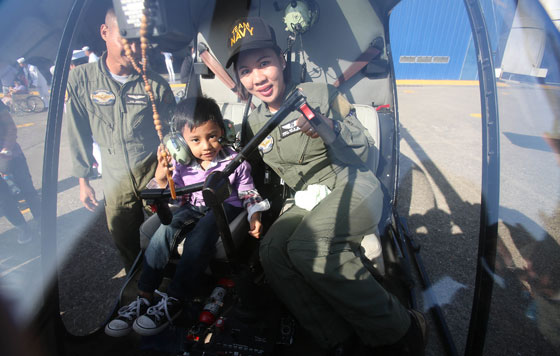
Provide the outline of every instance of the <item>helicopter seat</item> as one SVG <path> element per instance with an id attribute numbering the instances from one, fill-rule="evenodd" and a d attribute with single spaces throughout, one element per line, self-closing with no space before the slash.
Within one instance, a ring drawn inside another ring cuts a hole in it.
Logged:
<path id="1" fill-rule="evenodd" d="M 245 109 L 246 104 L 241 102 L 224 102 L 222 103 L 218 102 L 219 107 L 220 106 L 223 118 L 229 120 L 233 122 L 236 133 L 240 134 L 241 130 L 241 126 Z"/>
<path id="2" fill-rule="evenodd" d="M 368 131 L 374 140 L 376 146 L 371 149 L 367 165 L 373 172 L 377 172 L 378 162 L 379 162 L 380 142 L 379 118 L 376 109 L 370 105 L 354 104 L 354 107 L 356 111 L 356 116 L 360 122 Z M 381 243 L 378 230 L 364 236 L 361 243 L 361 255 L 370 262 L 382 276 L 385 272 Z"/>
<path id="3" fill-rule="evenodd" d="M 371 136 L 374 140 L 375 146 L 371 149 L 369 158 L 367 164 L 368 166 L 375 174 L 377 171 L 379 159 L 380 145 L 380 139 L 379 118 L 377 112 L 374 107 L 369 105 L 357 104 L 353 104 L 356 111 L 356 116 L 360 122 L 367 130 Z"/>

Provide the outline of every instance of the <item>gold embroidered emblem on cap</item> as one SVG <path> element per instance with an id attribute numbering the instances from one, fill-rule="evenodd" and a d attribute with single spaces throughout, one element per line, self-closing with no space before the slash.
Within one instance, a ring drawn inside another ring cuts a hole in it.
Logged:
<path id="1" fill-rule="evenodd" d="M 247 31 L 252 37 L 254 28 L 253 26 L 252 28 L 248 22 L 243 22 L 241 23 L 240 23 L 232 29 L 232 35 L 230 39 L 230 47 L 234 45 L 239 39 L 243 38 L 247 35 Z"/>

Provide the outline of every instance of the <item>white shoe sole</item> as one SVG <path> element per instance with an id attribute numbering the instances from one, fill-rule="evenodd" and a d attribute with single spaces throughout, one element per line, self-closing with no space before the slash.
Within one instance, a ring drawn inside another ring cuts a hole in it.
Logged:
<path id="1" fill-rule="evenodd" d="M 107 324 L 105 328 L 105 334 L 112 337 L 120 337 L 125 336 L 131 332 L 132 328 L 124 329 L 113 329 L 109 327 L 109 324 Z"/>

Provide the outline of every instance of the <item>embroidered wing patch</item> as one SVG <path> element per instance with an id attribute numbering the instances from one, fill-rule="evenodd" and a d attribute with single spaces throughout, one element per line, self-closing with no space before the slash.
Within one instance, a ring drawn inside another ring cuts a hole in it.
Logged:
<path id="1" fill-rule="evenodd" d="M 112 105 L 115 101 L 116 97 L 115 96 L 112 92 L 102 89 L 98 89 L 100 90 L 96 90 L 91 94 L 91 98 L 93 102 L 99 105 Z"/>

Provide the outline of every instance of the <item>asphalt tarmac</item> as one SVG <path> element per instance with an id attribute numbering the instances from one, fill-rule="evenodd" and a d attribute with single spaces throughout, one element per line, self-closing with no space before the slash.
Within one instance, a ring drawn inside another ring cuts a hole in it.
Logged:
<path id="1" fill-rule="evenodd" d="M 406 85 L 398 88 L 401 129 L 401 145 L 398 212 L 407 219 L 410 230 L 421 245 L 421 254 L 427 271 L 433 284 L 431 288 L 442 308 L 459 354 L 464 353 L 474 291 L 481 206 L 481 186 L 482 148 L 480 95 L 478 86 Z M 508 82 L 499 85 L 501 160 L 499 244 L 494 291 L 485 349 L 486 355 L 558 355 L 558 307 L 541 297 L 547 293 L 537 282 L 547 277 L 557 287 L 560 236 L 558 215 L 559 175 L 557 156 L 542 138 L 543 133 L 552 129 L 560 104 L 558 88 Z M 60 157 L 57 212 L 58 276 L 62 320 L 70 333 L 80 335 L 90 334 L 105 321 L 113 307 L 124 279 L 120 261 L 107 230 L 102 206 L 93 214 L 81 206 L 77 179 L 70 175 L 69 148 L 63 129 Z M 54 265 L 47 271 L 40 263 L 40 236 L 28 245 L 17 245 L 15 231 L 3 216 L 0 220 L 0 291 L 9 302 L 17 321 L 23 325 L 36 313 L 43 288 L 42 275 L 56 276 Z M 40 190 L 46 113 L 14 116 L 18 129 L 18 141 L 24 150 L 36 188 Z M 418 279 L 416 289 L 421 309 L 428 317 L 430 332 L 427 355 L 445 354 L 424 288 Z M 101 179 L 92 181 L 100 201 L 102 197 Z M 31 219 L 23 204 L 24 217 Z"/>

